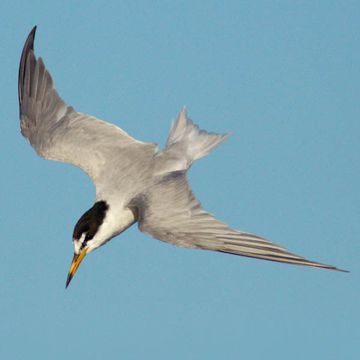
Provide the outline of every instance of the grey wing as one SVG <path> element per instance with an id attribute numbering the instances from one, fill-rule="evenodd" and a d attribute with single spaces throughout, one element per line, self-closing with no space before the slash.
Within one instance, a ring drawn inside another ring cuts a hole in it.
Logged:
<path id="1" fill-rule="evenodd" d="M 33 47 L 36 27 L 33 28 L 27 39 L 22 52 L 19 71 L 19 81 L 18 85 L 21 127 L 21 131 L 39 155 L 47 159 L 55 160 L 70 163 L 83 169 L 95 182 L 100 183 L 106 181 L 105 175 L 110 168 L 113 173 L 115 165 L 121 167 L 120 172 L 125 176 L 126 171 L 132 171 L 135 175 L 138 170 L 135 166 L 142 167 L 141 161 L 137 162 L 133 159 L 146 159 L 153 156 L 155 149 L 155 145 L 141 142 L 133 138 L 120 128 L 90 116 L 77 112 L 71 107 L 66 105 L 55 90 L 51 76 L 47 70 L 42 59 L 35 56 Z"/>
<path id="2" fill-rule="evenodd" d="M 162 241 L 185 247 L 210 250 L 273 261 L 339 270 L 333 266 L 307 260 L 302 257 L 289 252 L 284 248 L 256 235 L 234 230 L 216 219 L 210 214 L 203 210 L 200 204 L 196 199 L 189 187 L 184 173 L 180 172 L 170 174 L 159 182 L 145 195 L 138 202 L 139 217 L 138 221 L 140 230 Z"/>

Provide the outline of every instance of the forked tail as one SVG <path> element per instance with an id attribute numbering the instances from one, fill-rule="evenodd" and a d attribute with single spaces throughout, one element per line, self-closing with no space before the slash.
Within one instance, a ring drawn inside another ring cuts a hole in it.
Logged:
<path id="1" fill-rule="evenodd" d="M 185 169 L 191 166 L 192 162 L 208 154 L 213 149 L 225 140 L 231 134 L 220 134 L 210 133 L 201 129 L 188 118 L 186 109 L 184 107 L 178 116 L 177 120 L 172 125 L 165 149 L 166 154 L 170 156 L 174 160 L 182 160 L 183 165 L 181 167 Z"/>

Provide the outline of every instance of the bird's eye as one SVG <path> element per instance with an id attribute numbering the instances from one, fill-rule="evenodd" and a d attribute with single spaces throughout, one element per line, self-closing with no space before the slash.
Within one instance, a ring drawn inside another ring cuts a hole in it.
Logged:
<path id="1" fill-rule="evenodd" d="M 88 233 L 84 233 L 82 236 L 82 238 L 85 234 L 85 236 L 81 244 L 80 249 L 82 249 L 86 246 L 88 241 L 92 239 L 93 237 L 92 235 Z M 81 242 L 81 239 L 80 240 Z"/>
<path id="2" fill-rule="evenodd" d="M 87 241 L 92 239 L 93 235 L 92 237 L 88 232 L 85 237 L 84 243 L 85 242 L 86 244 Z"/>

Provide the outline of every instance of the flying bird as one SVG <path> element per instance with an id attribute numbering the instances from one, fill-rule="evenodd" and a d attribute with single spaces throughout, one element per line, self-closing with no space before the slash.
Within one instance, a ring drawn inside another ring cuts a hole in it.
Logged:
<path id="1" fill-rule="evenodd" d="M 210 250 L 266 260 L 338 270 L 336 267 L 309 260 L 287 251 L 286 249 L 259 236 L 233 229 L 204 210 L 190 189 L 187 178 L 187 173 L 193 162 L 208 154 L 212 150 L 228 138 L 228 134 L 215 134 L 200 129 L 187 115 L 186 109 L 182 109 L 172 126 L 164 150 L 159 150 L 156 144 L 142 142 L 132 137 L 120 128 L 89 115 L 78 112 L 62 100 L 55 88 L 52 78 L 41 57 L 37 58 L 34 51 L 35 26 L 29 34 L 22 52 L 19 69 L 18 88 L 21 133 L 42 158 L 73 164 L 86 172 L 96 186 L 96 199 L 94 205 L 82 215 L 74 227 L 73 238 L 74 254 L 66 282 L 67 287 L 85 256 L 118 235 L 137 222 L 140 230 L 161 241 L 188 248 Z"/>

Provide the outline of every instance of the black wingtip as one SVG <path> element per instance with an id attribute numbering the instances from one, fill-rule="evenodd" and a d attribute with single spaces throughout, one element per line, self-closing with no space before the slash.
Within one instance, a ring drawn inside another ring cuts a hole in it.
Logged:
<path id="1" fill-rule="evenodd" d="M 328 270 L 332 270 L 340 272 L 349 273 L 350 271 L 343 269 L 337 268 L 336 266 L 320 263 L 318 263 L 314 262 L 315 265 L 311 265 L 310 263 L 310 266 L 312 266 L 323 269 Z"/>
<path id="2" fill-rule="evenodd" d="M 36 24 L 29 33 L 24 45 L 21 57 L 21 61 L 26 59 L 26 56 L 30 50 L 34 50 L 34 41 L 37 28 Z"/>
<path id="3" fill-rule="evenodd" d="M 32 39 L 32 43 L 33 43 L 35 36 L 37 28 L 37 25 L 35 25 L 30 32 L 28 36 L 28 39 Z"/>
<path id="4" fill-rule="evenodd" d="M 22 51 L 19 68 L 18 85 L 19 106 L 21 107 L 22 94 L 22 90 L 24 81 L 25 73 L 25 67 L 27 56 L 29 52 L 34 50 L 34 42 L 37 26 L 35 25 L 30 32 L 26 40 Z"/>

